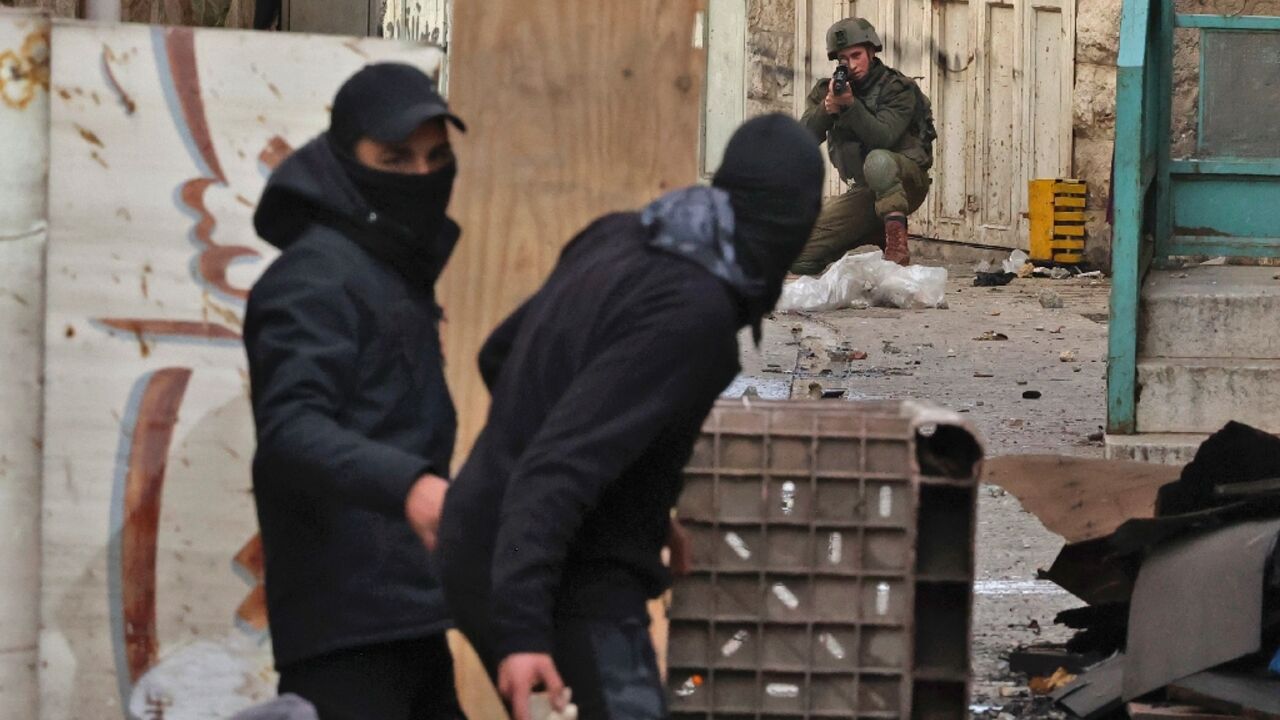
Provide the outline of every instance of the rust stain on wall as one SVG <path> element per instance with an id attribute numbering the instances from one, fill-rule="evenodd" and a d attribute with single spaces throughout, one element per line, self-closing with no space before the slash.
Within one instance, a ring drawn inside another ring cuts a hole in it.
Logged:
<path id="1" fill-rule="evenodd" d="M 48 92 L 50 75 L 49 62 L 49 37 L 47 29 L 28 34 L 18 50 L 7 49 L 0 52 L 0 101 L 11 108 L 24 109 L 35 99 L 40 88 Z"/>

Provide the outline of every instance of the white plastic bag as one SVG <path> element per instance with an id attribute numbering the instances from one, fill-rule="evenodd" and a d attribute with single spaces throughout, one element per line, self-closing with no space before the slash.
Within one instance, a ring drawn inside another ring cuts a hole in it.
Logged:
<path id="1" fill-rule="evenodd" d="M 893 307 L 910 308 L 945 307 L 946 269 L 921 266 L 903 267 L 883 259 L 883 252 L 877 251 L 846 255 L 831 265 L 818 277 L 801 277 L 785 285 L 777 306 L 778 311 L 816 311 L 867 307 L 871 304 Z"/>
<path id="2" fill-rule="evenodd" d="M 1013 273 L 1017 274 L 1029 260 L 1027 253 L 1019 249 L 1014 249 L 1009 258 L 1002 263 L 1004 273 Z"/>
<path id="3" fill-rule="evenodd" d="M 915 309 L 945 307 L 945 287 L 947 279 L 947 272 L 945 268 L 912 265 L 907 267 L 899 267 L 898 271 L 885 278 L 872 292 L 872 300 L 874 305 Z"/>

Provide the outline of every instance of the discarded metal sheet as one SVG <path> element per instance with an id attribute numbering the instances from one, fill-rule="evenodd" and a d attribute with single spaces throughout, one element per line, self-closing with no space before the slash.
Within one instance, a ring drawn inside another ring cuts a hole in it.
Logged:
<path id="1" fill-rule="evenodd" d="M 1107 715 L 1117 710 L 1122 706 L 1121 697 L 1124 668 L 1124 655 L 1116 655 L 1101 663 L 1080 675 L 1070 684 L 1054 692 L 1050 697 L 1060 706 L 1068 710 L 1082 720 L 1093 720 Z"/>
<path id="2" fill-rule="evenodd" d="M 985 465 L 984 482 L 998 485 L 1013 495 L 1052 532 L 1062 536 L 1069 544 L 1108 536 L 1128 519 L 1154 517 L 1156 496 L 1161 486 L 1178 479 L 1179 467 L 1119 460 L 1106 460 L 1055 455 L 1012 455 L 992 458 Z"/>
<path id="3" fill-rule="evenodd" d="M 248 471 L 255 443 L 239 334 L 246 292 L 275 252 L 255 237 L 249 220 L 268 173 L 287 153 L 327 126 L 327 106 L 341 81 L 365 63 L 381 59 L 411 62 L 433 73 L 442 57 L 436 48 L 378 40 L 160 27 L 56 24 L 53 29 L 52 106 L 45 376 L 47 419 L 44 441 L 40 671 L 41 719 L 226 717 L 274 691 L 269 648 L 262 630 L 260 566 L 251 541 L 256 531 Z"/>
<path id="4" fill-rule="evenodd" d="M 1061 668 L 1074 675 L 1079 675 L 1089 667 L 1096 664 L 1105 658 L 1094 655 L 1071 652 L 1062 646 L 1032 646 L 1013 651 L 1009 656 L 1009 669 L 1013 673 L 1023 674 L 1033 678 L 1050 676 L 1057 670 Z"/>
<path id="5" fill-rule="evenodd" d="M 1280 531 L 1280 519 L 1244 523 L 1180 541 L 1154 551 L 1142 564 L 1131 599 L 1124 679 L 1124 700 L 1134 699 L 1184 677 L 1257 651 L 1260 647 L 1264 570 Z"/>
<path id="6" fill-rule="evenodd" d="M 1049 569 L 1040 573 L 1040 577 L 1051 581 L 1087 603 L 1093 605 L 1118 602 L 1128 602 L 1136 573 L 1135 562 L 1130 558 L 1116 556 L 1107 537 L 1065 545 Z"/>
<path id="7" fill-rule="evenodd" d="M 1167 691 L 1172 699 L 1196 704 L 1209 709 L 1236 716 L 1265 719 L 1280 719 L 1280 678 L 1217 671 L 1198 673 L 1173 683 Z"/>
<path id="8" fill-rule="evenodd" d="M 1134 702 L 1127 705 L 1126 710 L 1131 720 L 1237 720 L 1238 716 L 1233 714 L 1220 714 L 1194 705 L 1170 703 L 1142 703 Z"/>

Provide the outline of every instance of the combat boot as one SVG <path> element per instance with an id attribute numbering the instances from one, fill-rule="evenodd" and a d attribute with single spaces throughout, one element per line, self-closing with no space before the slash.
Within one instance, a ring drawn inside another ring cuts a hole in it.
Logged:
<path id="1" fill-rule="evenodd" d="M 908 244 L 907 224 L 905 215 L 895 213 L 886 217 L 884 221 L 885 243 L 884 259 L 905 266 L 910 265 L 910 258 Z"/>

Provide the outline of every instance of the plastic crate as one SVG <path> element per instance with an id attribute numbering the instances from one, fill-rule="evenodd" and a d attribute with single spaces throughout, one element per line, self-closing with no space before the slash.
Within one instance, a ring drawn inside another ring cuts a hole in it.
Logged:
<path id="1" fill-rule="evenodd" d="M 667 654 L 670 709 L 676 719 L 886 718 L 962 719 L 967 716 L 975 493 L 982 455 L 980 442 L 958 415 L 914 403 L 776 402 L 734 400 L 720 402 L 709 416 L 688 467 L 677 514 L 692 537 L 694 570 L 673 587 Z"/>

